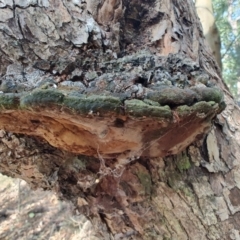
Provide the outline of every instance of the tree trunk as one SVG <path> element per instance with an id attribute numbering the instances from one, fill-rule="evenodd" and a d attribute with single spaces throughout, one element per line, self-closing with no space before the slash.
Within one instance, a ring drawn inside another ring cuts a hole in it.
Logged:
<path id="1" fill-rule="evenodd" d="M 212 2 L 211 0 L 196 0 L 195 3 L 196 10 L 201 22 L 203 28 L 203 32 L 207 42 L 208 43 L 217 62 L 219 67 L 222 69 L 221 52 L 220 53 L 221 47 L 221 42 L 219 32 L 215 23 L 214 15 L 213 11 Z"/>
<path id="2" fill-rule="evenodd" d="M 239 127 L 240 111 L 225 86 L 220 76 L 220 71 L 204 41 L 201 27 L 191 0 L 170 0 L 132 1 L 118 0 L 58 1 L 54 0 L 38 1 L 9 1 L 0 2 L 1 81 L 0 156 L 0 170 L 4 174 L 26 180 L 32 187 L 57 191 L 60 197 L 72 201 L 77 209 L 90 218 L 93 225 L 89 237 L 100 239 L 240 239 L 240 172 L 239 168 L 240 152 L 239 144 L 240 132 Z"/>

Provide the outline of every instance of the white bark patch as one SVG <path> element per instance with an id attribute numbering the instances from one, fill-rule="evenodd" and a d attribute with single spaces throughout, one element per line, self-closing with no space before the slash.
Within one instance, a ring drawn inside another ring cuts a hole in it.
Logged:
<path id="1" fill-rule="evenodd" d="M 224 189 L 223 193 L 225 200 L 232 215 L 234 215 L 236 213 L 240 211 L 240 206 L 234 206 L 231 201 L 230 196 L 230 192 L 227 188 L 225 189 Z"/>
<path id="2" fill-rule="evenodd" d="M 54 41 L 59 40 L 60 37 L 56 30 L 54 25 L 50 20 L 47 15 L 43 13 L 40 11 L 38 11 L 35 16 L 35 22 L 38 28 L 39 27 L 43 33 Z M 53 41 L 49 41 L 51 45 L 52 42 Z"/>
<path id="3" fill-rule="evenodd" d="M 194 182 L 192 183 L 194 191 L 198 197 L 199 199 L 204 198 L 206 198 L 208 196 L 213 196 L 214 194 L 209 183 L 207 178 L 205 177 L 201 177 L 200 179 L 199 177 L 199 182 Z"/>
<path id="4" fill-rule="evenodd" d="M 217 144 L 217 140 L 213 129 L 208 135 L 207 140 L 207 146 L 209 158 L 209 160 L 211 163 L 215 161 L 219 161 L 219 149 Z"/>
<path id="5" fill-rule="evenodd" d="M 160 23 L 162 24 L 158 24 L 153 27 L 152 34 L 152 42 L 158 41 L 158 40 L 162 39 L 162 38 L 166 31 L 168 26 L 168 22 L 169 21 L 165 20 Z"/>
<path id="6" fill-rule="evenodd" d="M 37 0 L 15 0 L 15 5 L 20 7 L 25 8 L 31 5 L 36 5 L 37 4 Z"/>
<path id="7" fill-rule="evenodd" d="M 228 169 L 225 165 L 220 159 L 219 154 L 219 150 L 217 142 L 217 139 L 214 130 L 214 128 L 208 135 L 206 140 L 208 152 L 209 162 L 204 162 L 204 167 L 210 172 L 217 172 L 221 171 L 226 172 Z"/>
<path id="8" fill-rule="evenodd" d="M 236 240 L 240 240 L 240 238 L 239 231 L 235 229 L 232 229 L 230 232 L 230 239 Z"/>
<path id="9" fill-rule="evenodd" d="M 41 28 L 36 25 L 35 21 L 37 21 L 36 17 L 36 12 L 34 8 L 33 7 L 29 7 L 27 11 L 25 10 L 17 10 L 17 13 L 19 17 L 19 19 L 25 38 L 33 41 L 36 39 L 37 39 L 41 42 L 46 43 L 47 41 L 47 37 L 43 32 Z"/>
<path id="10" fill-rule="evenodd" d="M 75 5 L 80 6 L 82 1 L 80 0 L 72 0 L 72 1 Z"/>
<path id="11" fill-rule="evenodd" d="M 217 214 L 221 220 L 222 221 L 224 221 L 229 218 L 229 213 L 228 208 L 225 201 L 223 197 L 216 197 L 217 207 L 218 211 L 217 209 Z"/>
<path id="12" fill-rule="evenodd" d="M 49 7 L 49 1 L 47 0 L 39 0 L 38 3 L 40 7 Z"/>
<path id="13" fill-rule="evenodd" d="M 5 22 L 10 19 L 13 18 L 13 12 L 9 9 L 1 9 L 0 20 L 0 22 Z"/>
<path id="14" fill-rule="evenodd" d="M 11 0 L 0 0 L 0 7 L 2 8 L 8 6 L 12 7 L 13 5 L 13 1 Z"/>
<path id="15" fill-rule="evenodd" d="M 80 46 L 85 43 L 85 45 L 88 41 L 89 34 L 88 32 L 88 28 L 84 25 L 82 25 L 77 23 L 71 26 L 75 27 L 71 30 L 73 30 L 71 37 L 71 39 L 70 39 L 73 44 L 77 46 Z"/>
<path id="16" fill-rule="evenodd" d="M 55 25 L 57 28 L 61 28 L 62 27 L 64 23 L 68 23 L 71 22 L 72 18 L 67 9 L 63 4 L 62 1 L 55 1 L 51 0 L 49 1 L 50 3 L 49 7 L 47 10 L 47 14 L 51 20 Z"/>
<path id="17" fill-rule="evenodd" d="M 238 167 L 233 170 L 233 171 L 235 183 L 235 184 L 240 190 L 240 176 L 239 167 Z"/>

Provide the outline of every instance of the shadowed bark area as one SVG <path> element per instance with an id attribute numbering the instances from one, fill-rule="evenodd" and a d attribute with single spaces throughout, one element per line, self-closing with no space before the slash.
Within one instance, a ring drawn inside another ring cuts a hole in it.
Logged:
<path id="1" fill-rule="evenodd" d="M 0 142 L 0 168 L 2 173 L 24 179 L 34 188 L 52 189 L 62 198 L 72 201 L 78 209 L 91 219 L 93 224 L 92 235 L 101 239 L 239 239 L 239 217 L 240 203 L 238 199 L 239 191 L 239 110 L 222 81 L 219 69 L 204 42 L 203 35 L 192 1 L 169 1 L 165 0 L 141 1 L 108 0 L 102 1 L 9 1 L 0 2 L 1 79 L 0 110 Z"/>

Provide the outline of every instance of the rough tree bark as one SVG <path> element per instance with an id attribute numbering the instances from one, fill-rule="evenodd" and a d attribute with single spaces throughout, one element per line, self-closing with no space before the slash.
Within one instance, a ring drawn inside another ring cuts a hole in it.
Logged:
<path id="1" fill-rule="evenodd" d="M 0 129 L 0 171 L 7 175 L 24 179 L 34 188 L 41 188 L 56 191 L 62 198 L 72 201 L 77 209 L 91 219 L 89 238 L 108 239 L 240 239 L 240 185 L 239 110 L 220 77 L 220 71 L 204 41 L 201 27 L 191 0 L 140 0 L 136 1 L 116 0 L 59 1 L 55 0 L 7 0 L 0 2 L 0 56 L 1 62 Z"/>

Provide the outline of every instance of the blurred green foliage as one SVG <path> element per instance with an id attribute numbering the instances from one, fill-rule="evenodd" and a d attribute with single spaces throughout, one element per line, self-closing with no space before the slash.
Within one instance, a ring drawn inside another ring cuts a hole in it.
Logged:
<path id="1" fill-rule="evenodd" d="M 237 100 L 240 100 L 240 84 L 240 0 L 212 0 L 213 4 L 215 17 L 217 26 L 220 34 L 221 40 L 221 51 L 223 67 L 223 76 L 224 80 Z"/>

